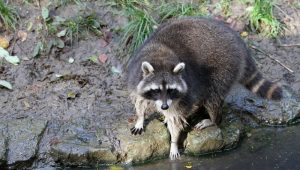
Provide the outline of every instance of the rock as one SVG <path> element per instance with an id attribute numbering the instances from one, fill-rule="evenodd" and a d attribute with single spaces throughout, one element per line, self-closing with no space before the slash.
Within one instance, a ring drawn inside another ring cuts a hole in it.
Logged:
<path id="1" fill-rule="evenodd" d="M 70 125 L 66 124 L 68 125 L 62 126 L 61 131 L 68 132 L 71 133 L 62 133 L 57 136 L 57 140 L 51 147 L 51 155 L 57 163 L 58 162 L 64 165 L 71 166 L 94 166 L 100 164 L 112 164 L 117 163 L 117 155 L 114 148 L 106 134 L 105 129 L 99 129 L 96 131 L 91 131 L 75 125 L 74 124 Z"/>
<path id="2" fill-rule="evenodd" d="M 133 123 L 128 125 L 128 123 L 124 124 L 118 127 L 116 133 L 116 138 L 120 141 L 121 158 L 122 162 L 127 164 L 130 163 L 141 163 L 146 161 L 164 157 L 169 154 L 170 136 L 166 128 L 163 123 L 156 119 L 152 120 L 146 127 L 145 132 L 141 135 L 137 135 L 135 136 L 130 133 L 130 128 L 134 126 Z"/>
<path id="3" fill-rule="evenodd" d="M 23 119 L 9 120 L 4 122 L 0 122 L 0 166 L 6 167 L 8 166 L 12 168 L 22 168 L 31 166 L 31 164 L 37 153 L 40 139 L 46 127 L 47 121 L 43 120 L 37 120 L 27 118 L 29 119 Z"/>
<path id="4" fill-rule="evenodd" d="M 197 155 L 203 153 L 207 153 L 215 151 L 221 150 L 223 145 L 223 140 L 222 133 L 221 129 L 215 126 L 211 127 L 209 127 L 200 131 L 194 130 L 189 133 L 188 134 L 186 141 L 186 153 L 194 155 Z"/>
<path id="5" fill-rule="evenodd" d="M 223 121 L 220 127 L 214 126 L 201 130 L 192 130 L 192 131 L 188 133 L 187 138 L 184 144 L 186 148 L 184 152 L 190 155 L 199 155 L 214 152 L 218 152 L 218 151 L 231 149 L 236 147 L 238 143 L 243 132 L 243 126 L 240 120 L 234 115 L 224 115 L 223 117 Z"/>
<path id="6" fill-rule="evenodd" d="M 63 125 L 60 129 L 61 133 L 57 136 L 57 140 L 53 144 L 51 148 L 51 155 L 55 161 L 67 166 L 92 166 L 104 164 L 114 164 L 118 163 L 125 164 L 132 164 L 141 163 L 152 160 L 162 158 L 166 158 L 169 156 L 170 140 L 170 135 L 165 125 L 157 119 L 150 118 L 152 119 L 146 126 L 145 132 L 141 135 L 131 135 L 130 128 L 134 126 L 134 122 L 122 121 L 112 125 L 110 129 L 99 129 L 95 131 L 92 131 L 79 124 L 69 124 Z M 205 153 L 218 151 L 235 147 L 239 140 L 242 131 L 242 126 L 239 120 L 236 116 L 225 116 L 224 122 L 220 128 L 215 127 L 211 127 L 201 131 L 193 131 L 188 134 L 185 144 L 187 154 L 197 155 Z"/>
<path id="7" fill-rule="evenodd" d="M 252 114 L 256 119 L 256 120 L 265 124 L 275 125 L 278 124 L 280 125 L 285 124 L 293 124 L 296 119 L 300 117 L 300 99 L 299 95 L 294 92 L 289 88 L 285 86 L 283 87 L 284 91 L 283 95 L 284 95 L 282 100 L 278 101 L 267 100 L 256 96 L 241 86 L 236 86 L 231 92 L 229 96 L 226 98 L 226 102 L 232 107 L 243 112 L 248 112 Z"/>
<path id="8" fill-rule="evenodd" d="M 119 162 L 123 163 L 142 162 L 146 160 L 152 159 L 166 155 L 169 151 L 169 135 L 163 124 L 157 120 L 152 120 L 147 127 L 147 131 L 142 136 L 133 136 L 130 132 L 130 125 L 126 121 L 118 123 L 113 131 L 108 129 L 98 129 L 97 132 L 90 132 L 86 129 L 74 130 L 80 128 L 73 125 L 65 126 L 60 130 L 63 131 L 67 131 L 63 128 L 69 128 L 73 133 L 58 135 L 58 141 L 51 148 L 52 156 L 56 161 L 69 166 L 94 166 L 100 164 L 114 164 Z"/>
<path id="9" fill-rule="evenodd" d="M 8 138 L 7 153 L 7 163 L 10 167 L 19 168 L 17 167 L 22 167 L 22 168 L 27 165 L 30 166 L 32 162 L 35 157 L 38 150 L 39 144 L 40 139 L 46 127 L 47 121 L 45 120 L 28 119 L 30 118 L 26 119 L 21 119 L 11 120 L 7 122 L 8 126 L 7 127 Z"/>

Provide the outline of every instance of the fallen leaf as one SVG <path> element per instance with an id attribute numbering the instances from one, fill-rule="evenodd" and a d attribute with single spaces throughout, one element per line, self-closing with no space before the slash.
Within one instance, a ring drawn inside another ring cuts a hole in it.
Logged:
<path id="1" fill-rule="evenodd" d="M 27 33 L 25 31 L 19 30 L 17 36 L 18 34 L 18 38 L 23 42 L 27 39 Z"/>
<path id="2" fill-rule="evenodd" d="M 76 98 L 76 96 L 77 94 L 73 92 L 68 92 L 67 95 L 67 99 L 72 99 Z"/>
<path id="3" fill-rule="evenodd" d="M 33 22 L 29 22 L 27 26 L 27 31 L 31 31 L 32 30 Z"/>
<path id="4" fill-rule="evenodd" d="M 192 162 L 187 162 L 187 165 L 186 163 L 185 168 L 190 169 L 192 168 Z"/>
<path id="5" fill-rule="evenodd" d="M 244 31 L 240 34 L 242 37 L 247 37 L 248 36 L 248 32 Z"/>
<path id="6" fill-rule="evenodd" d="M 99 57 L 99 61 L 102 61 L 100 62 L 105 63 L 107 61 L 108 57 L 106 54 L 101 54 Z"/>
<path id="7" fill-rule="evenodd" d="M 11 64 L 18 65 L 20 62 L 19 58 L 17 56 L 13 56 L 9 55 L 8 50 L 7 52 L 4 48 L 0 47 L 0 57 L 2 57 L 7 61 L 11 63 Z"/>
<path id="8" fill-rule="evenodd" d="M 122 71 L 114 66 L 112 66 L 111 71 L 115 74 L 120 74 L 121 72 Z"/>
<path id="9" fill-rule="evenodd" d="M 58 33 L 57 32 L 57 37 L 62 37 L 66 35 L 66 31 L 68 30 L 65 29 L 63 30 Z"/>
<path id="10" fill-rule="evenodd" d="M 60 74 L 55 74 L 56 79 L 57 78 L 60 78 L 64 76 Z"/>
<path id="11" fill-rule="evenodd" d="M 9 47 L 9 41 L 4 37 L 0 36 L 0 47 L 4 48 L 5 49 Z"/>
<path id="12" fill-rule="evenodd" d="M 0 80 L 0 86 L 2 86 L 8 89 L 12 89 L 12 85 L 8 82 L 4 80 Z"/>
<path id="13" fill-rule="evenodd" d="M 45 7 L 43 7 L 42 10 L 42 16 L 45 21 L 49 16 L 49 10 Z"/>
<path id="14" fill-rule="evenodd" d="M 34 54 L 31 56 L 36 57 L 39 55 L 40 51 L 41 50 L 43 45 L 41 41 L 39 41 L 35 47 L 33 53 Z"/>
<path id="15" fill-rule="evenodd" d="M 71 65 L 75 60 L 74 58 L 70 57 L 68 61 Z"/>
<path id="16" fill-rule="evenodd" d="M 88 58 L 90 59 L 89 60 L 93 62 L 93 63 L 97 63 L 97 56 L 92 56 Z"/>

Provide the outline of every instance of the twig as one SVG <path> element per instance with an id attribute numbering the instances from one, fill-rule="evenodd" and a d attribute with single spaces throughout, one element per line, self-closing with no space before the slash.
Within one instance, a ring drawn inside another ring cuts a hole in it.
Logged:
<path id="1" fill-rule="evenodd" d="M 282 47 L 300 47 L 300 44 L 280 44 L 277 46 Z"/>
<path id="2" fill-rule="evenodd" d="M 253 49 L 258 51 L 265 55 L 271 59 L 275 61 L 281 65 L 283 67 L 289 71 L 289 72 L 294 73 L 294 71 L 281 62 L 280 61 L 269 54 L 265 52 L 257 47 L 252 45 L 250 45 L 251 49 L 252 47 Z"/>

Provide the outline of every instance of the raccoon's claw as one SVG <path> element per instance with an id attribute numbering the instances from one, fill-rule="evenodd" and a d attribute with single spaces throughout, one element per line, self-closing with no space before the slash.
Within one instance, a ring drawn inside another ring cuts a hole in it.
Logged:
<path id="1" fill-rule="evenodd" d="M 173 143 L 171 143 L 170 154 L 170 159 L 173 160 L 180 159 L 180 153 L 179 153 L 177 144 Z"/>
<path id="2" fill-rule="evenodd" d="M 178 153 L 170 153 L 170 159 L 173 160 L 180 159 L 180 153 L 176 152 Z"/>
<path id="3" fill-rule="evenodd" d="M 135 135 L 139 134 L 140 136 L 144 130 L 143 128 L 136 128 L 134 127 L 130 129 L 132 134 Z"/>
<path id="4" fill-rule="evenodd" d="M 195 129 L 200 130 L 204 129 L 208 127 L 213 126 L 216 124 L 214 123 L 209 119 L 203 119 L 203 120 L 196 125 L 195 124 Z"/>

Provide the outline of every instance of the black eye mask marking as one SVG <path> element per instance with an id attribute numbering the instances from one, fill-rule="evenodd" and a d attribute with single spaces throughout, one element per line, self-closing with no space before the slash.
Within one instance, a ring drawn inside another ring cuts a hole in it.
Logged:
<path id="1" fill-rule="evenodd" d="M 142 94 L 143 97 L 149 100 L 156 100 L 160 98 L 160 96 L 161 90 L 159 89 L 152 90 L 154 89 L 150 90 Z"/>
<path id="2" fill-rule="evenodd" d="M 173 99 L 181 97 L 180 96 L 180 92 L 176 89 L 167 89 L 167 92 L 170 98 Z"/>

